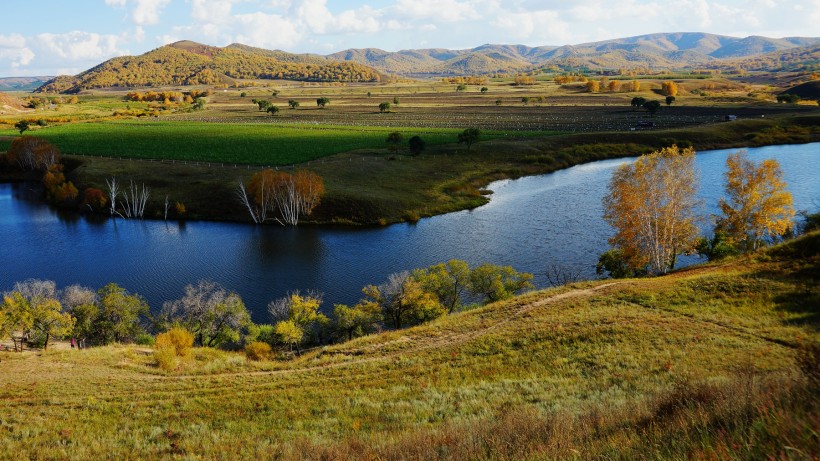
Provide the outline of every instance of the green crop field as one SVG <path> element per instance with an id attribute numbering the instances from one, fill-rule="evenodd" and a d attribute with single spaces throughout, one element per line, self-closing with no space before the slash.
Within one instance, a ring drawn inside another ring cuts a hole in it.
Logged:
<path id="1" fill-rule="evenodd" d="M 50 127 L 25 134 L 43 138 L 59 147 L 64 154 L 87 155 L 109 157 L 167 159 L 187 161 L 265 165 L 283 165 L 300 163 L 334 154 L 360 149 L 385 149 L 387 134 L 396 131 L 402 133 L 406 140 L 417 134 L 429 145 L 456 142 L 458 129 L 374 127 L 319 125 L 292 125 L 263 123 L 245 124 L 212 123 L 198 122 L 130 121 L 83 123 Z M 482 134 L 483 139 L 502 137 L 507 134 L 499 131 L 489 131 Z M 14 131 L 0 131 L 0 136 L 13 136 Z M 537 134 L 516 132 L 517 137 Z"/>

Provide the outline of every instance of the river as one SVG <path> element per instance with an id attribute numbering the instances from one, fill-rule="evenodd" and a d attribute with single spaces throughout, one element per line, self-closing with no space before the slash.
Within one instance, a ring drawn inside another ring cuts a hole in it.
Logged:
<path id="1" fill-rule="evenodd" d="M 506 265 L 535 274 L 535 285 L 546 286 L 545 270 L 552 262 L 579 267 L 587 277 L 593 277 L 598 255 L 607 249 L 607 238 L 613 233 L 603 220 L 601 202 L 613 169 L 632 158 L 593 162 L 545 175 L 495 182 L 490 203 L 476 209 L 424 219 L 415 224 L 398 224 L 380 228 L 301 227 L 297 229 L 214 222 L 172 222 L 90 218 L 58 212 L 43 204 L 28 184 L 0 184 L 0 240 L 2 247 L 0 290 L 10 289 L 14 282 L 30 278 L 55 280 L 60 288 L 77 283 L 96 289 L 112 281 L 145 297 L 155 311 L 165 301 L 181 297 L 185 285 L 208 278 L 240 294 L 257 322 L 267 322 L 266 304 L 294 289 L 317 289 L 325 293 L 325 305 L 356 302 L 364 285 L 382 283 L 390 273 L 426 266 L 457 257 L 475 265 L 485 262 Z M 748 149 L 750 159 L 776 158 L 780 163 L 797 209 L 820 210 L 820 143 Z M 697 162 L 705 214 L 717 213 L 717 201 L 722 195 L 726 157 L 735 150 L 699 152 Z M 696 258 L 686 258 L 684 264 L 695 262 Z"/>

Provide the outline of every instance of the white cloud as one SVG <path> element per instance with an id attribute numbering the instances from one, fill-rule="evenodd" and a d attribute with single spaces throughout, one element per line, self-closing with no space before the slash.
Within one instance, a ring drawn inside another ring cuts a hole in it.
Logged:
<path id="1" fill-rule="evenodd" d="M 33 39 L 35 45 L 38 50 L 63 60 L 92 60 L 108 58 L 123 53 L 118 47 L 119 37 L 112 35 L 104 35 L 79 31 L 74 31 L 62 34 L 54 34 L 46 33 L 37 35 Z"/>
<path id="2" fill-rule="evenodd" d="M 22 35 L 18 34 L 4 35 L 0 34 L 0 61 L 5 61 L 9 63 L 10 68 L 15 69 L 28 65 L 33 59 L 35 55 L 31 49 L 27 47 L 27 41 Z"/>
<path id="3" fill-rule="evenodd" d="M 150 25 L 158 23 L 162 9 L 170 3 L 170 0 L 133 0 L 135 4 L 132 14 L 133 22 L 139 25 Z"/>
<path id="4" fill-rule="evenodd" d="M 253 46 L 271 48 L 286 48 L 294 46 L 302 38 L 302 34 L 298 31 L 295 25 L 290 21 L 278 15 L 272 15 L 261 13 L 249 13 L 235 16 L 237 28 L 243 32 L 236 33 L 234 41 Z"/>
<path id="5" fill-rule="evenodd" d="M 428 19 L 436 21 L 453 22 L 468 20 L 480 20 L 482 16 L 473 3 L 467 1 L 461 2 L 457 0 L 397 0 L 393 8 L 398 13 L 397 16 L 408 19 Z"/>
<path id="6" fill-rule="evenodd" d="M 106 5 L 114 7 L 124 7 L 128 5 L 133 5 L 131 16 L 131 20 L 138 25 L 152 25 L 158 23 L 163 9 L 172 1 L 170 0 L 105 0 Z"/>

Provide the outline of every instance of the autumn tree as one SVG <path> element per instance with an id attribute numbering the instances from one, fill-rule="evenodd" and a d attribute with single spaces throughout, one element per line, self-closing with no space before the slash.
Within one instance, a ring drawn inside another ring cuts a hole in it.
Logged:
<path id="1" fill-rule="evenodd" d="M 6 158 L 9 163 L 16 163 L 21 169 L 28 170 L 37 170 L 46 171 L 51 167 L 59 162 L 60 158 L 60 153 L 57 148 L 45 140 L 35 137 L 26 136 L 14 139 L 8 149 Z"/>
<path id="2" fill-rule="evenodd" d="M 370 285 L 362 289 L 365 296 L 364 302 L 372 302 L 379 306 L 384 319 L 389 322 L 393 328 L 399 329 L 406 326 L 420 323 L 434 319 L 446 313 L 446 308 L 442 305 L 434 294 L 424 290 L 416 280 L 412 279 L 409 272 L 405 272 L 391 274 L 386 282 L 378 286 Z"/>
<path id="3" fill-rule="evenodd" d="M 783 179 L 779 163 L 773 159 L 767 159 L 758 164 L 748 158 L 743 150 L 727 157 L 727 170 L 725 174 L 727 199 L 721 199 L 719 203 L 722 214 L 717 223 L 717 230 L 726 233 L 729 241 L 736 246 L 745 250 L 754 250 L 766 241 L 770 241 L 786 233 L 793 225 L 794 212 L 791 193 L 786 190 L 787 185 Z"/>
<path id="4" fill-rule="evenodd" d="M 659 274 L 666 273 L 674 267 L 677 255 L 693 251 L 697 242 L 698 232 L 696 210 L 699 203 L 696 198 L 697 184 L 694 167 L 695 153 L 692 148 L 680 149 L 675 145 L 640 157 L 633 164 L 623 164 L 614 172 L 609 184 L 609 193 L 603 198 L 604 218 L 615 230 L 615 235 L 609 239 L 611 245 L 622 252 L 623 258 L 631 268 L 636 269 L 647 267 L 650 273 Z"/>
<path id="5" fill-rule="evenodd" d="M 164 329 L 175 324 L 180 325 L 193 334 L 198 344 L 205 347 L 217 347 L 227 342 L 235 342 L 239 341 L 241 333 L 251 322 L 249 313 L 244 303 L 238 294 L 225 290 L 220 284 L 211 281 L 201 280 L 195 285 L 186 285 L 184 296 L 177 300 L 164 303 L 159 320 Z"/>
<path id="6" fill-rule="evenodd" d="M 43 348 L 47 351 L 49 340 L 53 337 L 63 337 L 71 333 L 75 320 L 70 313 L 64 311 L 59 301 L 53 298 L 32 300 L 31 304 L 32 308 L 33 323 L 32 327 L 33 331 L 41 335 L 43 339 Z"/>
<path id="7" fill-rule="evenodd" d="M 137 336 L 145 331 L 144 323 L 149 315 L 149 309 L 147 304 L 141 296 L 131 293 L 114 283 L 111 283 L 97 291 L 99 312 L 94 320 L 94 326 L 93 339 L 99 344 L 109 344 L 113 342 L 129 342 L 134 340 Z"/>
<path id="8" fill-rule="evenodd" d="M 60 337 L 69 333 L 73 327 L 74 321 L 70 313 L 64 311 L 59 301 L 55 283 L 50 281 L 31 279 L 15 284 L 11 293 L 6 293 L 3 310 L 7 315 L 11 325 L 16 325 L 17 333 L 25 336 L 38 335 L 46 350 L 52 337 Z"/>
<path id="9" fill-rule="evenodd" d="M 469 289 L 475 295 L 484 297 L 487 302 L 493 302 L 508 298 L 523 290 L 533 288 L 531 281 L 533 279 L 533 275 L 529 273 L 518 272 L 510 266 L 501 266 L 489 264 L 483 264 L 473 269 L 470 273 L 470 282 Z"/>
<path id="10" fill-rule="evenodd" d="M 465 261 L 453 259 L 447 262 L 434 265 L 424 269 L 417 269 L 412 272 L 412 278 L 419 283 L 424 290 L 436 295 L 439 300 L 449 313 L 456 311 L 461 305 L 463 296 L 470 289 L 470 276 L 471 272 L 469 266 Z"/>
<path id="11" fill-rule="evenodd" d="M 0 306 L 0 338 L 6 337 L 10 337 L 13 342 L 15 351 L 19 352 L 23 350 L 23 341 L 29 331 L 32 329 L 34 321 L 33 314 L 30 303 L 25 299 L 21 293 L 14 291 L 3 294 L 3 302 Z"/>
<path id="12" fill-rule="evenodd" d="M 611 92 L 616 92 L 620 91 L 621 87 L 621 82 L 617 80 L 611 80 L 608 85 L 608 90 Z"/>
<path id="13" fill-rule="evenodd" d="M 673 81 L 662 81 L 662 93 L 666 96 L 676 96 L 678 93 L 678 84 Z"/>
<path id="14" fill-rule="evenodd" d="M 292 344 L 297 346 L 310 339 L 319 344 L 324 342 L 326 330 L 331 321 L 321 312 L 322 294 L 315 292 L 302 293 L 296 291 L 283 298 L 268 303 L 268 310 L 275 325 L 275 330 L 282 328 L 290 334 L 293 333 L 294 328 L 300 330 L 299 340 Z M 282 327 L 278 326 L 283 323 L 287 325 Z"/>
<path id="15" fill-rule="evenodd" d="M 319 202 L 324 192 L 324 184 L 321 177 L 311 171 L 299 170 L 292 174 L 285 172 L 266 169 L 253 175 L 247 188 L 240 180 L 238 192 L 239 199 L 248 210 L 254 222 L 258 224 L 267 220 L 268 212 L 278 212 L 280 216 L 273 219 L 284 225 L 291 225 L 296 226 L 301 217 L 310 215 Z"/>
<path id="16" fill-rule="evenodd" d="M 333 314 L 334 324 L 337 330 L 346 336 L 348 340 L 373 332 L 378 330 L 378 323 L 382 320 L 381 311 L 381 307 L 374 301 L 364 300 L 351 307 L 344 305 L 338 304 L 334 306 Z"/>
<path id="17" fill-rule="evenodd" d="M 588 92 L 596 93 L 600 91 L 601 86 L 599 81 L 593 80 L 588 80 L 586 83 L 586 87 Z"/>

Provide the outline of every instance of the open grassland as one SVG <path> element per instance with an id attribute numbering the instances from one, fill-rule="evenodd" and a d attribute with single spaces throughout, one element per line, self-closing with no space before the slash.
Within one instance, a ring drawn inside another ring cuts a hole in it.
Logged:
<path id="1" fill-rule="evenodd" d="M 39 130 L 33 135 L 46 139 L 67 154 L 139 159 L 161 159 L 232 164 L 273 165 L 286 165 L 300 163 L 342 152 L 368 148 L 382 148 L 389 133 L 395 131 L 402 132 L 405 138 L 420 134 L 430 145 L 452 142 L 456 139 L 457 130 L 335 126 L 325 125 L 285 125 L 268 123 L 236 124 L 169 121 L 133 121 L 129 122 L 104 122 L 71 124 Z M 489 132 L 487 138 L 503 136 L 501 132 Z"/>
<path id="2" fill-rule="evenodd" d="M 806 355 L 806 345 L 820 341 L 819 233 L 790 244 L 722 264 L 690 268 L 663 278 L 589 282 L 531 294 L 447 317 L 423 326 L 371 336 L 307 353 L 291 361 L 249 362 L 242 355 L 199 348 L 173 373 L 160 372 L 146 350 L 131 346 L 0 355 L 0 457 L 31 459 L 232 459 L 252 457 L 270 459 L 762 459 L 815 459 L 819 454 L 818 356 Z"/>
<path id="3" fill-rule="evenodd" d="M 816 139 L 820 116 L 807 116 L 791 118 L 767 118 L 676 129 L 556 135 L 537 138 L 499 138 L 479 142 L 469 150 L 456 144 L 432 146 L 419 156 L 409 156 L 405 146 L 395 154 L 384 147 L 365 149 L 326 157 L 296 166 L 314 171 L 325 179 L 326 193 L 309 221 L 322 223 L 335 222 L 370 224 L 401 221 L 479 206 L 488 200 L 480 191 L 492 180 L 544 173 L 595 160 L 638 155 L 675 143 L 683 145 L 693 144 L 698 150 L 739 146 L 807 142 Z M 185 203 L 190 218 L 249 220 L 235 196 L 238 178 L 248 179 L 258 168 L 185 164 L 82 157 L 69 159 L 69 177 L 78 185 L 105 188 L 105 178 L 113 176 L 125 181 L 133 180 L 151 187 L 152 193 L 147 209 L 147 216 L 160 217 L 164 198 Z"/>

